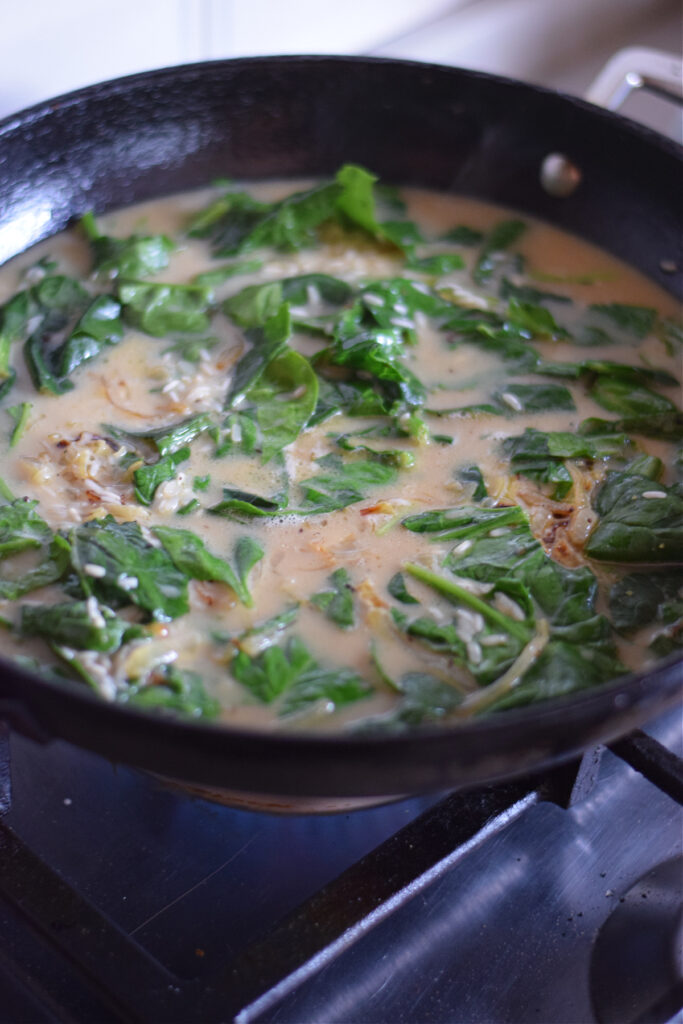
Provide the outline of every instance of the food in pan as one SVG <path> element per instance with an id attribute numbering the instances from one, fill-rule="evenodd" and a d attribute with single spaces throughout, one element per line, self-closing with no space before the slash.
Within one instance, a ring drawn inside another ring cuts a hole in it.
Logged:
<path id="1" fill-rule="evenodd" d="M 347 164 L 332 180 L 310 186 L 217 184 L 213 189 L 98 217 L 88 213 L 76 227 L 5 267 L 0 280 L 0 397 L 5 429 L 0 516 L 0 586 L 3 654 L 41 673 L 77 680 L 111 701 L 260 728 L 386 730 L 461 720 L 601 685 L 681 647 L 683 531 L 680 388 L 681 333 L 672 299 L 616 259 L 538 222 L 453 196 L 384 187 L 364 169 Z"/>

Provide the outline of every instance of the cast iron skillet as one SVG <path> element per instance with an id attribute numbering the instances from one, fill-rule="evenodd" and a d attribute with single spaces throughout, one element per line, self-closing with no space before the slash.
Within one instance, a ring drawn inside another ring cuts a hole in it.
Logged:
<path id="1" fill-rule="evenodd" d="M 681 294 L 681 280 L 662 271 L 661 260 L 679 264 L 681 155 L 678 146 L 645 129 L 580 101 L 506 79 L 455 69 L 406 62 L 348 58 L 288 57 L 225 61 L 152 72 L 92 87 L 30 109 L 0 123 L 0 263 L 60 229 L 88 209 L 99 211 L 202 185 L 221 175 L 249 178 L 325 175 L 347 161 L 362 163 L 390 182 L 451 190 L 517 208 L 579 234 L 622 257 L 674 294 Z M 0 711 L 14 726 L 41 741 L 58 737 L 123 762 L 202 785 L 254 793 L 338 797 L 380 796 L 468 784 L 520 773 L 627 732 L 679 698 L 682 665 L 668 659 L 648 673 L 626 677 L 606 687 L 451 728 L 426 729 L 404 736 L 365 738 L 255 733 L 151 715 L 101 701 L 77 684 L 54 685 L 7 662 L 0 662 Z M 539 165 L 551 150 L 565 153 L 582 170 L 582 184 L 570 198 L 552 198 L 539 185 Z"/>

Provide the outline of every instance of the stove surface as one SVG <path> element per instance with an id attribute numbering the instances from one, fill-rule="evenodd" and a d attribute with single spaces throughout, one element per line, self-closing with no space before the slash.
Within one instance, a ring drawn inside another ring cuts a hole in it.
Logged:
<path id="1" fill-rule="evenodd" d="M 2 1021 L 124 1021 L 133 1020 L 273 1022 L 491 1022 L 668 1019 L 674 1011 L 681 971 L 675 962 L 677 880 L 681 877 L 682 811 L 674 801 L 604 748 L 589 753 L 582 763 L 534 778 L 463 793 L 434 795 L 332 817 L 278 817 L 221 807 L 162 786 L 157 780 L 60 743 L 41 748 L 14 734 L 10 740 L 12 800 L 0 824 L 0 987 Z M 661 879 L 646 875 L 669 861 L 668 945 L 648 991 L 616 985 L 614 995 L 601 979 L 611 942 L 609 927 L 595 939 L 616 908 L 651 899 L 655 925 L 660 930 Z M 652 730 L 669 748 L 681 751 L 681 714 L 677 711 L 658 722 Z M 619 999 L 629 1007 L 631 1016 L 609 1017 Z"/>

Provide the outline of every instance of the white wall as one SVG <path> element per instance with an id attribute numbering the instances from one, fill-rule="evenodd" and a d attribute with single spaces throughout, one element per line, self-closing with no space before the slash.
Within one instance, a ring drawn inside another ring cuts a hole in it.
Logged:
<path id="1" fill-rule="evenodd" d="M 659 45 L 671 50 L 681 49 L 681 15 L 678 0 L 41 0 L 0 0 L 0 117 L 47 98 L 98 81 L 151 68 L 212 58 L 276 53 L 372 53 L 449 63 L 501 73 L 581 93 L 612 52 L 627 45 Z"/>

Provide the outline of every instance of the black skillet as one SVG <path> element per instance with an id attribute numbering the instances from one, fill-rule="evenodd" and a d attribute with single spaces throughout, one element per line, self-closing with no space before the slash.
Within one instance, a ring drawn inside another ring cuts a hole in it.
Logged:
<path id="1" fill-rule="evenodd" d="M 346 161 L 359 162 L 393 183 L 427 186 L 491 200 L 537 216 L 580 235 L 625 259 L 670 292 L 681 295 L 681 278 L 671 273 L 671 263 L 680 267 L 682 153 L 676 145 L 635 124 L 578 100 L 509 80 L 461 70 L 406 62 L 348 58 L 293 57 L 235 60 L 156 71 L 88 88 L 30 109 L 0 123 L 0 263 L 59 230 L 89 208 L 97 212 L 205 184 L 217 177 L 257 178 L 325 175 Z M 256 793 L 337 797 L 378 796 L 469 784 L 520 773 L 623 734 L 680 699 L 682 664 L 668 660 L 651 670 L 575 696 L 451 728 L 429 729 L 403 736 L 367 738 L 254 733 L 150 715 L 103 702 L 76 684 L 53 685 L 6 662 L 0 662 L 0 715 L 37 740 L 61 738 L 122 762 L 202 785 Z M 540 164 L 551 151 L 566 154 L 581 173 L 581 185 L 567 198 L 553 198 L 539 183 Z"/>

